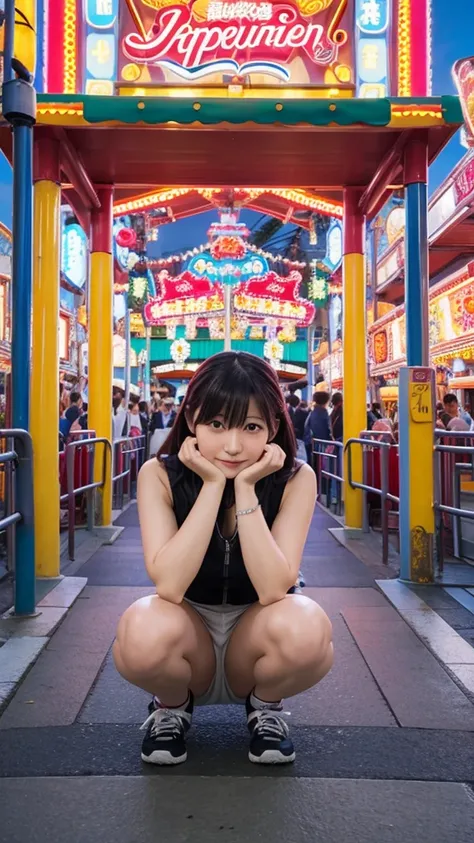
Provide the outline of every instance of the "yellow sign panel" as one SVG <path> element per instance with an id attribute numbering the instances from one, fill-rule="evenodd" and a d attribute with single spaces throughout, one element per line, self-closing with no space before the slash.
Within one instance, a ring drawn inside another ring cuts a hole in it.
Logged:
<path id="1" fill-rule="evenodd" d="M 432 393 L 430 381 L 424 383 L 412 383 L 410 386 L 410 409 L 411 419 L 417 423 L 433 423 Z"/>

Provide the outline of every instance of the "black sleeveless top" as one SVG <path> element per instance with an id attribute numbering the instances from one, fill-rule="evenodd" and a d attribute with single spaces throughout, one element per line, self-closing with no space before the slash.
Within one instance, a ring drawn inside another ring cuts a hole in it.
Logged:
<path id="1" fill-rule="evenodd" d="M 213 605 L 221 605 L 225 604 L 238 605 L 250 604 L 258 601 L 258 595 L 252 584 L 245 567 L 237 530 L 231 538 L 223 538 L 216 521 L 209 545 L 197 575 L 185 593 L 186 598 L 198 603 Z M 178 527 L 181 527 L 193 506 L 203 485 L 201 478 L 182 464 L 176 455 L 162 459 L 168 476 L 173 498 L 173 507 Z M 257 483 L 255 489 L 267 525 L 271 529 L 280 507 L 284 491 L 289 477 L 282 478 L 275 475 L 270 475 Z"/>

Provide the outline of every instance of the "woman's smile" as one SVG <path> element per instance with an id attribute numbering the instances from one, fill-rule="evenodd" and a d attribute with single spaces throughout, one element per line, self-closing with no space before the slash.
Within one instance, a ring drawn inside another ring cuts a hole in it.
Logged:
<path id="1" fill-rule="evenodd" d="M 228 460 L 218 459 L 218 461 L 227 467 L 232 468 L 234 468 L 242 466 L 246 460 L 242 461 Z"/>

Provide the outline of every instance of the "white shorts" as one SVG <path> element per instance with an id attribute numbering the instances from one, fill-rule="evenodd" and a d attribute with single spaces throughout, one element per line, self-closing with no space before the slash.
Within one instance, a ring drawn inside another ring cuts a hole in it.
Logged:
<path id="1" fill-rule="evenodd" d="M 211 637 L 215 651 L 216 663 L 216 671 L 213 681 L 205 694 L 195 699 L 194 704 L 198 706 L 231 704 L 244 705 L 245 699 L 238 698 L 233 693 L 227 681 L 224 668 L 226 651 L 232 633 L 240 618 L 251 604 L 239 606 L 229 605 L 205 605 L 189 600 L 185 601 L 199 614 Z"/>

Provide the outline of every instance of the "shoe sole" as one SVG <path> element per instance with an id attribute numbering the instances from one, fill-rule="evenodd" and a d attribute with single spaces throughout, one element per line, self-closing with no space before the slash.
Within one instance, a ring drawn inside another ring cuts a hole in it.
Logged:
<path id="1" fill-rule="evenodd" d="M 172 756 L 169 752 L 156 750 L 148 756 L 141 753 L 141 760 L 147 763 L 163 766 L 172 766 L 180 764 L 187 760 L 187 752 L 180 756 L 176 757 Z"/>
<path id="2" fill-rule="evenodd" d="M 256 756 L 249 752 L 248 757 L 251 762 L 257 764 L 266 764 L 271 765 L 291 763 L 294 762 L 296 755 L 294 751 L 290 756 L 286 756 L 276 750 L 267 750 L 260 756 Z"/>

